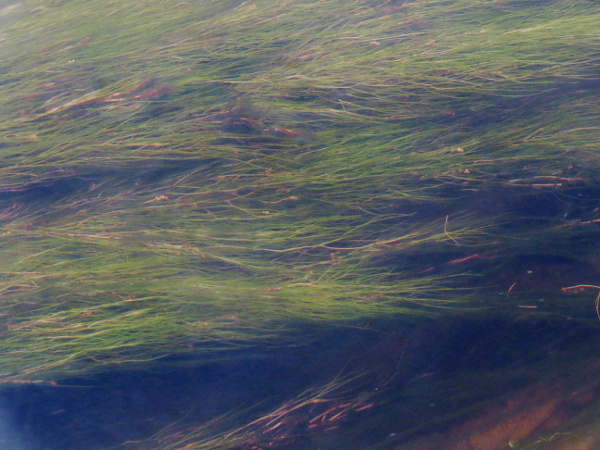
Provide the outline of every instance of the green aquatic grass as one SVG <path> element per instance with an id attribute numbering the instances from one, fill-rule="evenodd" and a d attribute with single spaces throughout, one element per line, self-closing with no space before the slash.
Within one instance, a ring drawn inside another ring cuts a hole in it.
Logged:
<path id="1" fill-rule="evenodd" d="M 358 245 L 336 247 L 336 242 L 351 242 L 375 224 L 366 223 L 335 238 L 323 234 L 331 228 L 330 223 L 313 224 L 311 232 L 306 238 L 287 235 L 295 229 L 269 229 L 246 219 L 243 223 L 244 235 L 235 236 L 238 226 L 216 224 L 217 228 L 230 233 L 225 237 L 206 235 L 200 223 L 193 229 L 177 228 L 184 215 L 161 211 L 164 207 L 149 206 L 145 218 L 146 228 L 123 226 L 127 219 L 140 220 L 134 209 L 115 214 L 92 216 L 64 227 L 45 225 L 41 231 L 6 230 L 6 238 L 15 244 L 4 249 L 5 277 L 2 317 L 7 333 L 2 343 L 4 356 L 12 361 L 3 374 L 6 380 L 22 380 L 30 375 L 76 374 L 93 366 L 147 361 L 181 353 L 205 353 L 249 346 L 284 345 L 300 333 L 304 324 L 315 322 L 333 325 L 374 316 L 419 312 L 419 304 L 444 305 L 442 294 L 450 288 L 436 284 L 436 277 L 413 276 L 376 269 L 382 259 L 392 258 L 401 249 L 419 248 L 437 242 L 453 245 L 440 222 L 430 229 L 413 230 L 406 234 L 390 234 L 400 229 L 397 224 L 385 231 L 388 238 L 361 239 Z M 452 239 L 460 239 L 464 231 L 458 230 Z M 260 242 L 270 242 L 272 248 L 260 247 Z M 160 221 L 151 226 L 154 213 Z M 296 224 L 299 233 L 304 223 Z M 298 247 L 284 247 L 294 242 Z M 317 237 L 330 239 L 321 242 Z"/>
<path id="2" fill-rule="evenodd" d="M 2 31 L 0 179 L 1 263 L 3 381 L 39 380 L 84 373 L 128 362 L 145 362 L 180 354 L 302 342 L 302 329 L 307 323 L 328 326 L 385 315 L 421 313 L 434 305 L 441 312 L 467 296 L 453 276 L 463 268 L 446 263 L 486 251 L 509 256 L 520 251 L 515 244 L 498 250 L 507 240 L 498 227 L 509 219 L 502 207 L 481 212 L 469 202 L 475 195 L 497 202 L 499 188 L 517 197 L 523 192 L 564 190 L 595 184 L 598 165 L 598 14 L 590 1 L 557 1 L 540 6 L 498 1 L 416 2 L 319 1 L 193 2 L 107 0 L 31 3 L 28 15 Z M 527 240 L 533 249 L 576 233 L 590 235 L 576 223 L 553 221 L 534 231 L 514 230 L 508 243 Z"/>

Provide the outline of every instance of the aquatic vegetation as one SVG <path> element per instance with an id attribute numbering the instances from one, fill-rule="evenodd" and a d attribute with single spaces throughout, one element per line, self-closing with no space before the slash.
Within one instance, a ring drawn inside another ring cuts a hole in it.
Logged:
<path id="1" fill-rule="evenodd" d="M 235 90 L 224 76 L 249 77 L 247 69 L 233 70 L 228 63 L 232 36 L 220 36 L 209 51 L 219 58 L 206 67 L 222 75 L 206 85 L 200 78 L 218 75 L 201 71 L 206 62 L 195 61 L 208 41 L 202 34 L 220 32 L 204 30 L 192 41 L 185 36 L 200 25 L 186 13 L 157 5 L 165 22 L 159 37 L 127 32 L 146 4 L 107 10 L 111 28 L 86 29 L 83 37 L 75 23 L 103 8 L 86 2 L 64 7 L 37 9 L 8 31 L 13 65 L 5 79 L 12 87 L 5 111 L 7 162 L 1 170 L 5 245 L 2 250 L 6 300 L 2 305 L 5 334 L 2 350 L 8 360 L 1 378 L 20 382 L 76 373 L 115 364 L 146 362 L 179 353 L 217 351 L 249 345 L 287 343 L 309 322 L 333 323 L 390 314 L 419 312 L 418 304 L 442 305 L 449 301 L 443 275 L 418 274 L 408 263 L 413 254 L 435 253 L 436 245 L 452 248 L 471 245 L 484 226 L 455 214 L 432 214 L 423 225 L 414 225 L 413 209 L 385 204 L 398 196 L 414 202 L 435 198 L 422 186 L 405 176 L 423 158 L 409 153 L 391 180 L 381 164 L 393 161 L 385 132 L 374 140 L 374 128 L 346 140 L 343 151 L 336 135 L 345 130 L 335 123 L 320 131 L 307 123 L 327 119 L 311 105 L 298 112 L 298 100 L 290 99 L 277 108 L 269 103 L 286 97 L 285 89 L 269 100 L 258 86 Z M 227 9 L 220 21 L 247 20 L 238 8 Z M 236 59 L 251 62 L 258 56 L 244 49 Z M 164 59 L 185 61 L 185 68 L 159 63 Z M 60 36 L 60 40 L 45 39 L 42 51 L 35 36 Z M 418 133 L 403 131 L 405 140 L 423 139 Z M 419 165 L 426 168 L 438 155 L 429 155 Z M 142 53 L 143 42 L 157 47 Z M 385 178 L 391 189 L 376 185 Z M 347 196 L 349 187 L 357 193 L 355 198 Z M 195 12 L 199 21 L 206 6 Z M 152 60 L 159 64 L 151 77 Z M 251 26 L 259 19 L 252 12 Z M 365 139 L 373 142 L 366 152 Z M 400 135 L 392 145 L 402 145 Z"/>
<path id="2" fill-rule="evenodd" d="M 0 383 L 53 382 L 61 378 L 126 367 L 144 367 L 190 356 L 190 361 L 275 346 L 301 345 L 333 326 L 364 326 L 372 318 L 448 314 L 469 305 L 477 291 L 482 307 L 527 307 L 517 295 L 522 285 L 499 274 L 503 263 L 524 254 L 571 258 L 595 264 L 600 133 L 598 129 L 600 70 L 598 12 L 592 1 L 570 0 L 528 4 L 518 1 L 268 1 L 40 1 L 21 6 L 1 33 L 0 178 L 0 295 Z M 509 296 L 489 299 L 489 285 Z M 568 315 L 563 305 L 546 313 Z"/>
<path id="3" fill-rule="evenodd" d="M 356 415 L 369 410 L 375 405 L 372 400 L 373 394 L 367 389 L 364 374 L 351 376 L 339 376 L 320 386 L 308 389 L 293 399 L 267 414 L 259 417 L 245 425 L 226 432 L 221 431 L 224 426 L 235 419 L 235 417 L 220 417 L 210 423 L 199 427 L 193 433 L 178 431 L 177 423 L 163 430 L 153 440 L 158 447 L 166 449 L 189 448 L 201 449 L 220 448 L 265 448 L 300 445 L 297 439 L 302 431 L 321 429 L 335 429 L 340 422 L 352 415 Z M 356 393 L 360 388 L 364 392 L 360 394 Z M 209 437 L 212 430 L 215 436 Z"/>

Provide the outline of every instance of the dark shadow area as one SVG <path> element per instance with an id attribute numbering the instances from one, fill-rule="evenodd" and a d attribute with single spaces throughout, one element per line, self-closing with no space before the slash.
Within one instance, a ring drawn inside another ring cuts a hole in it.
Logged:
<path id="1" fill-rule="evenodd" d="M 192 429 L 230 411 L 240 412 L 239 422 L 242 426 L 249 410 L 253 414 L 271 411 L 320 380 L 324 383 L 345 371 L 365 373 L 368 380 L 360 389 L 378 399 L 373 409 L 363 414 L 354 413 L 340 422 L 338 431 L 312 430 L 296 426 L 297 437 L 281 448 L 338 448 L 329 441 L 334 435 L 338 443 L 352 435 L 361 449 L 385 441 L 388 435 L 408 433 L 414 428 L 423 431 L 434 416 L 445 417 L 455 409 L 464 407 L 465 398 L 473 404 L 526 386 L 539 378 L 539 364 L 547 365 L 549 359 L 562 358 L 561 365 L 567 364 L 566 351 L 578 343 L 592 340 L 597 329 L 568 321 L 518 321 L 503 315 L 482 315 L 451 318 L 443 322 L 420 320 L 411 325 L 390 321 L 372 324 L 370 329 L 338 329 L 328 333 L 324 340 L 299 348 L 262 351 L 253 358 L 200 364 L 189 361 L 171 362 L 171 370 L 160 364 L 143 371 L 113 371 L 91 378 L 57 380 L 55 384 L 30 384 L 4 388 L 0 395 L 1 417 L 11 432 L 3 448 L 19 450 L 130 448 L 153 448 L 149 438 L 167 427 L 176 425 L 178 429 Z M 476 376 L 478 387 L 470 386 L 468 380 Z"/>

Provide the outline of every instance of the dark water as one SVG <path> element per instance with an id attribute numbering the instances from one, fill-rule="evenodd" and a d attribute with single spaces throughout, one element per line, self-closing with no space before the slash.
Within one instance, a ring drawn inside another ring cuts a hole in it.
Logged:
<path id="1" fill-rule="evenodd" d="M 431 433 L 456 435 L 452 428 L 469 416 L 469 410 L 456 415 L 465 408 L 466 401 L 478 408 L 490 399 L 506 397 L 540 383 L 550 385 L 560 383 L 567 399 L 562 407 L 572 416 L 576 408 L 582 409 L 600 394 L 598 383 L 592 383 L 586 398 L 578 404 L 573 398 L 575 391 L 590 383 L 589 369 L 582 368 L 600 363 L 593 359 L 599 347 L 594 341 L 598 328 L 571 321 L 541 321 L 519 320 L 505 314 L 477 313 L 444 321 L 424 320 L 409 326 L 392 322 L 376 324 L 378 331 L 354 330 L 331 332 L 326 341 L 295 349 L 259 351 L 250 359 L 243 357 L 179 369 L 157 366 L 154 370 L 109 372 L 95 377 L 61 380 L 59 385 L 25 385 L 3 390 L 0 399 L 2 424 L 1 435 L 2 448 L 18 450 L 51 449 L 161 448 L 161 444 L 147 438 L 176 423 L 176 430 L 186 430 L 228 412 L 253 407 L 253 413 L 270 411 L 319 380 L 325 382 L 335 376 L 339 368 L 370 371 L 370 375 L 357 389 L 365 395 L 373 396 L 374 407 L 347 416 L 330 430 L 296 428 L 293 436 L 276 446 L 283 448 L 402 448 L 403 443 Z"/>

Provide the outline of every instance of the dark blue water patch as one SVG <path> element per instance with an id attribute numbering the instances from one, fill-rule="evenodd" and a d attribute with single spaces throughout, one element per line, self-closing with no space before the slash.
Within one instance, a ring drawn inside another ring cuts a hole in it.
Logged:
<path id="1" fill-rule="evenodd" d="M 12 410 L 14 405 L 6 404 L 4 403 L 4 399 L 0 399 L 0 447 L 4 450 L 24 450 L 32 448 L 35 448 L 34 440 L 32 440 L 26 436 L 21 432 L 20 427 Z"/>
<path id="2" fill-rule="evenodd" d="M 474 408 L 488 401 L 520 392 L 532 385 L 548 385 L 571 375 L 573 367 L 586 357 L 594 354 L 597 348 L 593 343 L 598 331 L 593 327 L 566 321 L 516 320 L 507 315 L 484 315 L 465 317 L 415 328 L 409 336 L 410 345 L 402 345 L 403 339 L 388 338 L 381 341 L 380 345 L 369 352 L 371 362 L 384 360 L 384 355 L 390 356 L 400 343 L 402 350 L 396 352 L 396 375 L 379 388 L 386 403 L 373 409 L 371 413 L 348 425 L 354 428 L 349 433 L 351 440 L 345 435 L 337 439 L 337 446 L 330 444 L 319 448 L 353 448 L 370 449 L 397 448 L 420 434 L 438 433 L 442 436 L 463 420 L 470 420 Z M 338 446 L 345 438 L 348 447 Z M 447 441 L 453 435 L 445 434 Z"/>
<path id="3" fill-rule="evenodd" d="M 581 284 L 583 280 L 597 280 L 598 272 L 597 267 L 587 260 L 563 255 L 553 255 L 549 253 L 531 253 L 507 257 L 499 261 L 494 268 L 496 272 L 495 280 L 497 285 L 502 287 L 506 290 L 512 285 L 511 292 L 527 291 L 541 294 L 547 292 L 559 292 L 564 287 Z"/>
<path id="4" fill-rule="evenodd" d="M 409 250 L 393 255 L 381 263 L 394 271 L 414 270 L 421 273 L 441 274 L 446 270 L 464 273 L 490 274 L 493 278 L 509 278 L 522 270 L 522 260 L 542 259 L 535 264 L 538 274 L 552 277 L 552 267 L 562 270 L 559 278 L 565 279 L 571 273 L 570 281 L 576 284 L 585 279 L 594 280 L 597 276 L 596 250 L 597 246 L 597 231 L 600 224 L 600 189 L 592 184 L 542 190 L 527 186 L 482 187 L 474 192 L 461 192 L 461 187 L 446 188 L 442 195 L 446 196 L 446 201 L 439 203 L 414 203 L 398 201 L 380 205 L 381 210 L 410 215 L 401 219 L 389 218 L 386 223 L 397 221 L 421 223 L 437 221 L 439 229 L 447 230 L 448 236 L 453 237 L 453 230 L 465 225 L 469 227 L 481 227 L 484 233 L 488 230 L 492 232 L 487 239 L 474 240 L 475 245 L 464 245 L 460 236 L 456 244 L 445 247 L 422 245 L 413 253 Z"/>
<path id="5" fill-rule="evenodd" d="M 250 406 L 269 397 L 271 405 L 276 398 L 283 399 L 286 393 L 296 391 L 307 378 L 299 371 L 271 359 L 263 359 L 177 370 L 160 370 L 113 372 L 90 378 L 61 380 L 58 386 L 35 384 L 3 390 L 0 396 L 4 409 L 7 427 L 11 427 L 15 440 L 27 435 L 29 441 L 22 449 L 104 449 L 146 439 L 163 428 L 176 422 L 203 423 L 232 410 Z"/>
<path id="6" fill-rule="evenodd" d="M 40 182 L 27 183 L 11 188 L 11 187 L 0 190 L 0 200 L 5 200 L 18 201 L 27 203 L 48 202 L 63 198 L 80 191 L 87 190 L 92 183 L 91 181 L 75 177 L 60 178 L 52 179 Z"/>
<path id="7" fill-rule="evenodd" d="M 389 320 L 384 322 L 356 323 L 350 328 L 334 329 L 304 347 L 283 349 L 264 350 L 253 357 L 241 357 L 212 362 L 172 360 L 169 365 L 150 366 L 143 370 L 117 370 L 92 377 L 58 380 L 56 385 L 35 384 L 6 387 L 0 392 L 0 420 L 5 427 L 5 442 L 16 450 L 135 448 L 153 448 L 149 438 L 169 426 L 176 424 L 183 430 L 196 427 L 228 412 L 240 412 L 252 407 L 254 415 L 271 411 L 294 398 L 308 387 L 323 385 L 341 373 L 366 373 L 367 380 L 352 395 L 380 396 L 373 413 L 352 415 L 339 423 L 339 428 L 335 433 L 298 427 L 298 437 L 282 448 L 338 448 L 330 441 L 343 442 L 350 436 L 360 436 L 362 449 L 383 440 L 390 434 L 426 425 L 435 404 L 435 413 L 442 416 L 455 408 L 457 399 L 474 401 L 522 387 L 536 378 L 539 372 L 534 366 L 580 342 L 589 342 L 597 331 L 570 321 L 516 320 L 508 315 L 482 315 L 435 320 Z M 455 387 L 466 375 L 477 381 L 477 389 L 467 386 Z M 486 375 L 505 371 L 501 382 Z"/>

